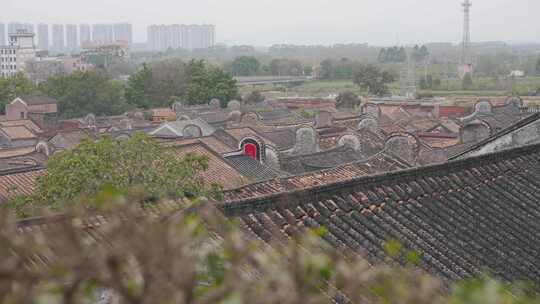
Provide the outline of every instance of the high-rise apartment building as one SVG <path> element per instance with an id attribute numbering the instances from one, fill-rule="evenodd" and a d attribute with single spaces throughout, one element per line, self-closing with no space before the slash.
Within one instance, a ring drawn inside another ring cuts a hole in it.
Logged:
<path id="1" fill-rule="evenodd" d="M 113 25 L 111 24 L 96 24 L 92 25 L 92 41 L 97 44 L 109 44 L 113 42 L 114 42 L 114 34 Z"/>
<path id="2" fill-rule="evenodd" d="M 29 33 L 35 33 L 33 24 L 29 23 L 11 22 L 8 25 L 8 34 L 12 33 L 16 33 L 20 30 L 23 30 Z"/>
<path id="3" fill-rule="evenodd" d="M 171 47 L 172 47 L 172 39 L 171 30 L 170 26 L 164 25 L 160 25 L 159 28 L 159 42 L 158 49 L 161 50 L 166 50 Z"/>
<path id="4" fill-rule="evenodd" d="M 190 45 L 191 37 L 191 33 L 188 25 L 181 25 L 181 48 L 186 49 L 191 49 L 191 43 Z"/>
<path id="5" fill-rule="evenodd" d="M 203 25 L 203 34 L 204 32 L 203 41 L 203 45 L 208 48 L 209 47 L 214 47 L 215 45 L 215 25 Z"/>
<path id="6" fill-rule="evenodd" d="M 171 43 L 171 47 L 172 49 L 176 49 L 181 48 L 182 44 L 182 38 L 181 25 L 176 24 L 171 26 L 170 25 Z"/>
<path id="7" fill-rule="evenodd" d="M 92 41 L 91 34 L 91 29 L 90 25 L 86 24 L 80 24 L 79 26 L 80 36 L 79 34 L 80 40 L 80 45 L 83 46 L 84 46 Z"/>
<path id="8" fill-rule="evenodd" d="M 133 34 L 132 25 L 128 23 L 118 23 L 113 25 L 114 37 L 114 41 L 123 42 L 125 42 L 131 45 L 133 41 Z"/>
<path id="9" fill-rule="evenodd" d="M 49 28 L 48 24 L 41 23 L 37 25 L 38 44 L 38 48 L 42 50 L 48 50 L 49 48 Z"/>
<path id="10" fill-rule="evenodd" d="M 65 43 L 64 34 L 65 36 L 64 29 L 64 25 L 60 24 L 56 24 L 52 25 L 52 49 L 59 52 L 63 51 L 65 47 Z"/>
<path id="11" fill-rule="evenodd" d="M 2 46 L 6 44 L 5 33 L 5 25 L 4 23 L 0 23 L 0 46 Z"/>
<path id="12" fill-rule="evenodd" d="M 152 25 L 147 28 L 148 37 L 147 37 L 149 49 L 155 51 L 164 51 L 170 48 L 175 49 L 181 48 L 189 50 L 210 48 L 214 46 L 215 42 L 215 25 Z"/>
<path id="13" fill-rule="evenodd" d="M 65 26 L 66 32 L 66 44 L 67 50 L 72 51 L 76 50 L 78 48 L 78 44 L 77 25 L 71 24 L 69 24 Z"/>
<path id="14" fill-rule="evenodd" d="M 148 49 L 153 51 L 157 50 L 159 41 L 158 38 L 159 27 L 156 25 L 151 25 L 147 27 L 147 47 Z"/>

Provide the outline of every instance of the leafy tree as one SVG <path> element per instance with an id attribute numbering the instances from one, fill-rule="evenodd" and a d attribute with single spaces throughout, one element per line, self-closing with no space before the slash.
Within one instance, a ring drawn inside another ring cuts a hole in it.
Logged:
<path id="1" fill-rule="evenodd" d="M 385 63 L 387 59 L 386 48 L 381 48 L 381 49 L 378 55 L 378 62 L 383 63 Z"/>
<path id="2" fill-rule="evenodd" d="M 419 83 L 419 85 L 422 90 L 431 89 L 433 88 L 434 84 L 433 76 L 430 74 L 428 74 L 427 77 L 421 77 Z M 440 80 L 439 81 L 440 83 Z"/>
<path id="3" fill-rule="evenodd" d="M 478 61 L 476 65 L 475 66 L 475 72 L 482 74 L 486 76 L 490 76 L 494 77 L 498 75 L 501 68 L 501 64 L 496 61 L 493 56 L 487 55 L 481 55 L 483 56 L 478 56 Z"/>
<path id="4" fill-rule="evenodd" d="M 49 78 L 46 82 L 40 84 L 39 89 L 43 94 L 56 98 L 58 101 L 58 109 L 60 116 L 67 118 L 81 117 L 87 114 L 92 113 L 96 115 L 115 115 L 123 113 L 128 108 L 124 98 L 124 92 L 122 84 L 117 81 L 111 80 L 109 76 L 104 73 L 93 71 L 81 72 L 79 71 L 67 76 L 57 76 Z"/>
<path id="5" fill-rule="evenodd" d="M 333 63 L 331 59 L 326 59 L 322 61 L 320 65 L 321 69 L 321 73 L 320 78 L 325 79 L 333 79 L 334 77 L 334 70 Z"/>
<path id="6" fill-rule="evenodd" d="M 327 59 L 321 62 L 321 78 L 326 79 L 350 79 L 352 78 L 355 67 L 359 65 L 359 62 L 352 61 L 347 58 L 342 58 L 338 60 Z"/>
<path id="7" fill-rule="evenodd" d="M 428 58 L 430 54 L 429 51 L 425 45 L 423 45 L 420 47 L 417 45 L 416 44 L 412 51 L 412 58 L 415 62 L 419 62 L 423 61 Z"/>
<path id="8" fill-rule="evenodd" d="M 533 286 L 501 283 L 488 277 L 454 283 L 441 280 L 421 271 L 415 266 L 421 260 L 419 255 L 404 248 L 397 242 L 386 242 L 384 247 L 388 255 L 387 265 L 370 264 L 362 257 L 346 254 L 323 243 L 322 238 L 328 233 L 324 228 L 297 233 L 291 238 L 272 243 L 272 251 L 261 241 L 245 235 L 242 230 L 219 212 L 210 201 L 201 199 L 193 203 L 185 202 L 171 210 L 170 203 L 162 209 L 159 205 L 150 212 L 133 207 L 138 201 L 112 193 L 103 193 L 103 204 L 110 207 L 98 210 L 103 220 L 97 229 L 93 224 L 94 215 L 85 219 L 79 210 L 69 210 L 61 217 L 40 219 L 39 223 L 47 228 L 16 233 L 22 228 L 5 212 L 0 212 L 0 267 L 2 274 L 0 299 L 1 303 L 172 303 L 185 304 L 236 303 L 279 304 L 357 303 L 420 304 L 528 304 L 539 303 L 539 297 Z M 131 205 L 118 203 L 127 200 Z M 156 216 L 156 210 L 161 211 L 161 216 Z"/>
<path id="9" fill-rule="evenodd" d="M 222 102 L 222 106 L 226 106 L 227 102 L 237 97 L 238 93 L 236 82 L 232 76 L 221 68 L 209 65 L 202 60 L 193 60 L 186 64 L 179 60 L 167 60 L 148 65 L 144 64 L 138 72 L 130 77 L 126 91 L 126 98 L 129 103 L 141 108 L 164 107 L 168 107 L 175 101 L 181 101 L 186 104 L 192 105 L 199 104 L 208 104 L 212 98 L 217 98 Z"/>
<path id="10" fill-rule="evenodd" d="M 427 83 L 425 78 L 423 77 L 421 77 L 419 83 L 420 90 L 421 89 L 423 90 L 428 89 Z"/>
<path id="11" fill-rule="evenodd" d="M 309 65 L 305 65 L 304 67 L 303 74 L 306 76 L 312 76 L 313 74 L 313 67 Z"/>
<path id="12" fill-rule="evenodd" d="M 175 97 L 180 98 L 185 94 L 185 91 L 189 77 L 187 70 L 188 68 L 186 63 L 178 59 L 170 59 L 166 60 L 160 61 L 154 63 L 150 66 L 152 74 L 151 80 L 145 90 L 151 100 L 152 107 L 166 107 L 170 105 Z"/>
<path id="13" fill-rule="evenodd" d="M 405 48 L 403 47 L 398 48 L 397 46 L 394 47 L 381 49 L 378 56 L 378 61 L 381 63 L 402 63 L 406 61 L 407 59 L 407 54 Z"/>
<path id="14" fill-rule="evenodd" d="M 96 141 L 89 138 L 84 139 L 75 149 L 55 154 L 48 162 L 46 174 L 37 179 L 36 189 L 32 198 L 38 205 L 42 205 L 57 209 L 80 197 L 90 197 L 107 187 L 123 191 L 137 186 L 149 197 L 169 197 L 180 198 L 186 195 L 196 195 L 202 193 L 204 186 L 202 178 L 196 176 L 208 167 L 208 162 L 203 156 L 189 155 L 182 159 L 178 158 L 174 151 L 163 147 L 142 133 L 135 133 L 130 139 L 123 141 L 118 141 L 108 137 L 103 137 Z"/>
<path id="15" fill-rule="evenodd" d="M 347 58 L 342 58 L 337 65 L 336 65 L 334 74 L 336 79 L 351 79 L 353 74 L 354 63 Z"/>
<path id="16" fill-rule="evenodd" d="M 115 62 L 110 63 L 105 70 L 105 72 L 113 78 L 117 78 L 124 75 L 131 75 L 137 71 L 137 68 L 135 64 L 131 62 L 122 60 L 121 61 Z"/>
<path id="17" fill-rule="evenodd" d="M 439 78 L 435 78 L 433 81 L 433 87 L 436 88 L 440 87 L 442 83 L 441 79 Z"/>
<path id="18" fill-rule="evenodd" d="M 535 67 L 536 73 L 536 75 L 540 76 L 540 58 L 539 58 L 536 64 L 536 69 Z"/>
<path id="19" fill-rule="evenodd" d="M 428 57 L 430 53 L 428 49 L 425 45 L 422 45 L 421 49 L 420 47 L 420 53 L 422 57 L 422 59 L 424 59 Z"/>
<path id="20" fill-rule="evenodd" d="M 368 94 L 371 94 L 379 96 L 383 96 L 389 92 L 388 84 L 392 83 L 395 79 L 394 75 L 388 71 L 383 71 L 376 66 L 372 64 L 365 64 L 358 67 L 354 74 L 353 82 L 361 88 L 368 91 Z"/>
<path id="21" fill-rule="evenodd" d="M 5 105 L 9 103 L 14 100 L 18 96 L 31 94 L 36 93 L 36 88 L 30 80 L 25 77 L 23 73 L 18 73 L 13 76 L 5 78 L 0 76 L 0 112 L 4 113 L 5 109 Z"/>
<path id="22" fill-rule="evenodd" d="M 260 62 L 253 56 L 241 56 L 235 58 L 231 65 L 232 73 L 237 76 L 252 76 L 257 74 L 260 68 Z"/>
<path id="23" fill-rule="evenodd" d="M 270 71 L 273 76 L 301 76 L 303 72 L 303 66 L 299 60 L 291 59 L 275 59 L 270 62 Z"/>
<path id="24" fill-rule="evenodd" d="M 402 63 L 407 61 L 407 53 L 404 47 L 400 47 L 398 53 L 397 52 L 397 57 L 396 62 Z"/>
<path id="25" fill-rule="evenodd" d="M 217 67 L 209 66 L 202 60 L 191 60 L 187 68 L 188 81 L 183 99 L 185 103 L 190 105 L 199 104 L 207 104 L 214 98 L 219 99 L 222 107 L 226 107 L 228 101 L 235 99 L 239 95 L 236 81 L 233 77 L 222 69 Z"/>
<path id="26" fill-rule="evenodd" d="M 472 89 L 474 84 L 473 83 L 472 75 L 470 73 L 466 73 L 463 78 L 462 81 L 462 89 L 465 90 L 470 90 Z"/>
<path id="27" fill-rule="evenodd" d="M 126 90 L 126 96 L 127 102 L 140 108 L 146 109 L 154 107 L 166 107 L 170 105 L 172 100 L 176 98 L 180 98 L 184 93 L 187 81 L 186 65 L 183 61 L 176 59 L 167 59 L 169 60 L 159 61 L 149 65 L 144 63 L 141 68 L 129 78 Z"/>
<path id="28" fill-rule="evenodd" d="M 244 100 L 245 103 L 248 104 L 254 104 L 262 102 L 267 98 L 258 91 L 252 91 Z"/>
<path id="29" fill-rule="evenodd" d="M 134 74 L 129 77 L 125 93 L 127 102 L 140 108 L 147 109 L 152 105 L 152 97 L 146 92 L 149 92 L 152 80 L 152 72 L 148 65 L 144 63 L 141 69 Z"/>
<path id="30" fill-rule="evenodd" d="M 339 108 L 355 108 L 359 106 L 360 106 L 361 100 L 355 93 L 348 91 L 339 94 L 336 99 L 336 107 Z"/>

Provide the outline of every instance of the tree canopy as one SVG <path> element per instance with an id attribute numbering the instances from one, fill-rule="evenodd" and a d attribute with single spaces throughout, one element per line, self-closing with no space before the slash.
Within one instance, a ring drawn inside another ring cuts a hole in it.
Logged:
<path id="1" fill-rule="evenodd" d="M 271 61 L 269 66 L 270 72 L 273 76 L 301 76 L 304 71 L 302 64 L 299 60 L 282 58 L 284 59 L 275 59 Z"/>
<path id="2" fill-rule="evenodd" d="M 320 78 L 325 79 L 351 79 L 353 76 L 355 68 L 360 64 L 356 61 L 352 61 L 347 58 L 343 58 L 339 60 L 326 59 L 322 61 L 320 65 L 321 67 L 321 73 Z"/>
<path id="3" fill-rule="evenodd" d="M 384 71 L 372 64 L 363 64 L 365 65 L 360 65 L 354 74 L 353 82 L 361 88 L 368 91 L 368 94 L 374 94 L 372 95 L 382 96 L 389 93 L 388 84 L 392 83 L 395 79 L 392 73 L 388 71 Z"/>
<path id="4" fill-rule="evenodd" d="M 465 90 L 470 90 L 472 89 L 474 84 L 473 81 L 471 73 L 466 73 L 463 78 L 462 81 L 462 89 Z"/>
<path id="5" fill-rule="evenodd" d="M 170 106 L 173 101 L 179 100 L 188 105 L 203 104 L 207 104 L 214 98 L 220 99 L 223 107 L 231 100 L 238 96 L 238 90 L 236 86 L 236 82 L 233 77 L 222 69 L 208 64 L 202 60 L 193 60 L 186 64 L 182 61 L 177 59 L 172 59 L 154 63 L 150 65 L 144 64 L 138 72 L 134 74 L 129 78 L 126 90 L 126 98 L 129 103 L 141 108 L 162 107 Z"/>
<path id="6" fill-rule="evenodd" d="M 272 249 L 262 241 L 245 234 L 233 222 L 226 218 L 208 201 L 178 204 L 177 208 L 156 208 L 150 212 L 124 204 L 113 204 L 123 198 L 113 195 L 106 203 L 115 207 L 98 211 L 102 219 L 98 227 L 81 223 L 91 223 L 79 212 L 71 210 L 62 217 L 53 219 L 44 218 L 38 223 L 41 227 L 20 233 L 21 228 L 12 218 L 0 210 L 0 268 L 2 272 L 0 303 L 115 303 L 242 304 L 246 303 L 269 304 L 377 303 L 400 304 L 478 304 L 482 303 L 527 304 L 540 303 L 534 284 L 509 284 L 482 277 L 455 283 L 441 280 L 418 269 L 419 255 L 390 240 L 385 243 L 385 264 L 370 263 L 362 257 L 330 247 L 321 239 L 327 235 L 326 228 L 295 230 L 290 239 L 284 238 L 272 242 Z M 155 210 L 161 211 L 159 217 L 155 216 Z"/>
<path id="7" fill-rule="evenodd" d="M 189 155 L 181 159 L 171 149 L 163 147 L 142 133 L 136 133 L 130 139 L 123 141 L 118 141 L 106 136 L 96 141 L 89 138 L 83 139 L 81 143 L 72 150 L 61 152 L 53 156 L 48 162 L 46 174 L 37 179 L 36 189 L 30 200 L 39 206 L 55 208 L 60 208 L 80 197 L 91 197 L 108 186 L 121 191 L 128 190 L 133 187 L 139 188 L 150 197 L 169 197 L 178 198 L 187 195 L 196 195 L 203 193 L 205 185 L 199 173 L 207 168 L 207 159 L 201 156 Z"/>
<path id="8" fill-rule="evenodd" d="M 146 109 L 153 107 L 166 107 L 170 105 L 172 100 L 176 98 L 180 98 L 184 93 L 188 78 L 186 65 L 182 60 L 176 59 L 169 59 L 149 64 L 143 64 L 141 68 L 128 79 L 128 83 L 126 89 L 126 96 L 127 102 L 140 108 Z"/>
<path id="9" fill-rule="evenodd" d="M 22 95 L 26 95 L 30 94 L 35 93 L 36 89 L 32 82 L 25 77 L 23 73 L 17 73 L 15 76 L 6 78 L 0 76 L 0 112 L 4 113 L 5 109 L 5 105 L 13 101 L 17 97 Z"/>
<path id="10" fill-rule="evenodd" d="M 345 108 L 352 109 L 357 107 L 360 106 L 361 100 L 358 95 L 352 92 L 348 91 L 339 94 L 336 99 L 336 107 L 339 108 Z"/>
<path id="11" fill-rule="evenodd" d="M 239 94 L 235 79 L 229 73 L 218 67 L 208 65 L 202 60 L 191 60 L 187 67 L 188 80 L 185 93 L 181 98 L 185 104 L 191 105 L 202 104 L 208 104 L 212 99 L 216 98 L 220 100 L 222 107 L 226 107 L 227 103 L 231 100 L 237 98 Z"/>
<path id="12" fill-rule="evenodd" d="M 255 56 L 240 56 L 235 58 L 231 65 L 231 69 L 234 76 L 252 76 L 257 74 L 260 68 L 260 63 Z"/>
<path id="13" fill-rule="evenodd" d="M 420 62 L 426 60 L 430 55 L 430 53 L 428 49 L 425 45 L 423 45 L 420 47 L 417 45 L 415 45 L 412 51 L 412 56 L 411 54 L 412 59 L 416 62 Z"/>
<path id="14" fill-rule="evenodd" d="M 117 115 L 126 111 L 127 107 L 124 96 L 124 90 L 121 83 L 112 79 L 105 73 L 94 71 L 89 71 L 83 72 L 79 71 L 70 75 L 62 76 L 55 76 L 50 78 L 39 86 L 39 90 L 46 95 L 58 99 L 58 111 L 60 116 L 66 118 L 72 118 L 81 117 L 91 113 L 98 115 Z"/>
<path id="15" fill-rule="evenodd" d="M 379 53 L 378 57 L 378 61 L 381 63 L 401 63 L 406 62 L 407 58 L 407 54 L 406 51 L 404 47 L 400 47 L 394 46 L 395 47 L 386 48 L 382 48 Z"/>

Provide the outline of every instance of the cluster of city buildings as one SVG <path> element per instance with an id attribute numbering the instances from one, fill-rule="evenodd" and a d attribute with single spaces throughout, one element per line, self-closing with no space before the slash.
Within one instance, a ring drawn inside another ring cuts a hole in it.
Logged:
<path id="1" fill-rule="evenodd" d="M 71 74 L 76 71 L 86 71 L 96 68 L 93 64 L 89 63 L 85 57 L 77 56 L 66 56 L 50 57 L 47 52 L 36 47 L 35 42 L 35 34 L 27 29 L 17 29 L 15 32 L 11 32 L 8 36 L 8 45 L 0 45 L 0 77 L 12 77 L 18 73 L 22 73 L 32 81 L 38 83 L 46 80 L 52 76 Z"/>
<path id="2" fill-rule="evenodd" d="M 130 45 L 133 41 L 133 32 L 132 25 L 128 23 L 104 24 L 92 24 L 94 25 L 82 24 L 78 25 L 74 24 L 55 24 L 51 25 L 42 23 L 36 25 L 28 23 L 12 22 L 7 25 L 0 23 L 0 45 L 4 45 L 9 34 L 16 33 L 22 30 L 28 33 L 33 33 L 37 35 L 37 48 L 41 50 L 50 50 L 56 52 L 73 52 L 89 46 L 109 44 L 120 42 Z"/>
<path id="3" fill-rule="evenodd" d="M 192 50 L 209 48 L 214 46 L 215 42 L 215 25 L 184 25 L 174 24 L 172 25 L 152 25 L 147 28 L 147 48 L 152 51 L 164 51 L 170 49 L 180 49 Z"/>
<path id="4" fill-rule="evenodd" d="M 42 23 L 36 25 L 28 23 L 12 22 L 8 24 L 0 23 L 0 76 L 5 77 L 12 76 L 19 72 L 23 72 L 35 82 L 40 82 L 51 76 L 71 72 L 77 70 L 86 70 L 94 68 L 86 62 L 88 57 L 103 56 L 111 56 L 125 59 L 129 57 L 129 49 L 133 42 L 133 32 L 132 25 L 128 23 L 81 25 L 69 24 L 55 24 L 51 25 Z M 148 38 L 147 49 L 154 51 L 163 51 L 169 49 L 180 49 L 193 50 L 213 47 L 215 42 L 215 25 L 153 25 L 148 27 Z M 49 54 L 61 55 L 61 57 L 53 57 Z"/>
<path id="5" fill-rule="evenodd" d="M 9 34 L 23 30 L 27 32 L 36 34 L 38 48 L 42 50 L 50 50 L 56 52 L 72 52 L 89 47 L 118 43 L 133 44 L 133 28 L 131 24 L 127 23 L 101 24 L 65 24 L 55 24 L 51 25 L 43 23 L 35 25 L 30 23 L 12 22 L 8 24 L 0 23 L 0 45 L 4 45 Z M 175 49 L 181 48 L 188 50 L 203 49 L 213 47 L 215 43 L 215 25 L 185 25 L 175 24 L 173 25 L 152 25 L 147 27 L 147 49 L 153 51 L 163 51 L 170 48 Z"/>

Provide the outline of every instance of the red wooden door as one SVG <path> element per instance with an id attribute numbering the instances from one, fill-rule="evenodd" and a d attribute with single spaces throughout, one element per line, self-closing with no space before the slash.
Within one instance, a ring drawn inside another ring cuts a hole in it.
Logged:
<path id="1" fill-rule="evenodd" d="M 256 160 L 257 158 L 258 151 L 257 150 L 257 146 L 254 144 L 248 143 L 244 145 L 243 151 L 244 155 L 250 156 L 252 158 Z"/>

